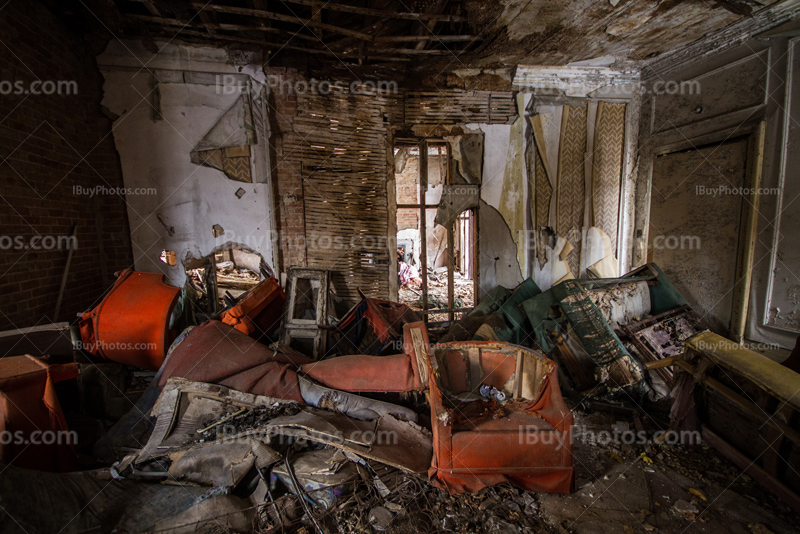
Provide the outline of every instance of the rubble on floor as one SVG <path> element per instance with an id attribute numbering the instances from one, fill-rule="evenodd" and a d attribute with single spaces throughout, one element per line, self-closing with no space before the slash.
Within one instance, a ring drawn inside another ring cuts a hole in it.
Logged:
<path id="1" fill-rule="evenodd" d="M 792 392 L 800 388 L 800 375 L 753 358 L 762 357 L 708 331 L 658 266 L 651 263 L 621 278 L 566 280 L 543 292 L 530 277 L 515 288 L 496 287 L 436 339 L 412 306 L 368 297 L 343 311 L 325 270 L 295 269 L 286 295 L 276 279 L 218 263 L 217 284 L 240 281 L 244 290 L 223 300 L 224 307 L 199 324 L 185 324 L 198 295 L 166 286 L 158 276 L 124 271 L 101 305 L 83 315 L 80 330 L 61 325 L 30 330 L 26 350 L 56 340 L 54 354 L 0 358 L 2 428 L 12 429 L 24 415 L 76 436 L 76 442 L 38 447 L 35 457 L 3 443 L 0 516 L 4 532 L 51 532 L 64 526 L 35 512 L 45 508 L 73 520 L 74 531 L 315 533 L 414 532 L 548 533 L 635 532 L 736 532 L 758 534 L 791 532 L 800 518 L 797 411 Z M 12 408 L 20 361 L 38 373 L 37 391 L 24 393 L 39 407 Z M 4 520 L 6 506 L 25 514 L 30 523 L 16 524 Z M 434 288 L 448 276 L 430 272 L 431 297 L 441 298 Z M 20 330 L 1 336 L 8 351 Z M 138 348 L 115 352 L 123 340 Z"/>
<path id="2" fill-rule="evenodd" d="M 437 269 L 428 269 L 428 305 L 426 309 L 448 309 L 447 267 Z M 474 296 L 474 282 L 457 271 L 453 272 L 454 283 L 454 308 L 471 308 L 475 305 Z M 413 284 L 400 285 L 399 292 L 399 301 L 409 306 L 412 310 L 419 311 L 423 309 L 422 302 L 422 290 Z"/>

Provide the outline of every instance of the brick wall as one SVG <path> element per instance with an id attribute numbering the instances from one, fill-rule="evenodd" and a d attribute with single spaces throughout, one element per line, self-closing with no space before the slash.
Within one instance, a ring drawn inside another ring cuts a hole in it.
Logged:
<path id="1" fill-rule="evenodd" d="M 76 94 L 0 94 L 0 330 L 62 320 L 74 321 L 76 313 L 92 307 L 113 282 L 113 272 L 131 266 L 133 262 L 124 196 L 108 194 L 91 197 L 79 192 L 98 186 L 122 188 L 121 171 L 111 132 L 111 121 L 101 113 L 102 78 L 95 61 L 96 47 L 91 49 L 81 37 L 73 33 L 38 1 L 7 3 L 0 12 L 0 40 L 5 45 L 0 53 L 0 82 L 20 82 L 25 89 L 34 81 L 74 81 L 73 88 L 62 85 L 62 93 L 71 92 Z M 74 250 L 60 316 L 54 317 L 57 296 L 68 254 L 66 238 L 76 222 L 78 226 L 77 246 Z M 38 90 L 51 93 L 52 85 L 43 83 Z M 3 93 L 10 88 L 0 84 Z"/>
<path id="2" fill-rule="evenodd" d="M 276 179 L 277 224 L 284 270 L 294 266 L 306 266 L 305 225 L 302 178 L 301 170 L 287 160 L 283 147 L 285 137 L 291 133 L 297 109 L 297 97 L 285 84 L 279 85 L 280 82 L 287 81 L 292 83 L 298 79 L 296 69 L 270 67 L 265 69 L 268 76 L 277 81 L 271 91 L 270 111 L 275 129 L 271 140 L 274 148 L 274 166 L 273 175 Z"/>
<path id="3" fill-rule="evenodd" d="M 402 173 L 395 174 L 396 186 L 396 196 L 398 204 L 417 204 L 419 195 L 418 174 L 419 160 L 418 156 L 409 156 Z M 397 215 L 397 227 L 399 231 L 407 229 L 419 229 L 419 209 L 399 209 Z"/>

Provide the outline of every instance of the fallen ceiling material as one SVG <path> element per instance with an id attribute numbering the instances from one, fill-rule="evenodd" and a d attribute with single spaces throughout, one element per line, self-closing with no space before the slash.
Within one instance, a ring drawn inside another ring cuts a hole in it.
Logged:
<path id="1" fill-rule="evenodd" d="M 87 443 L 41 446 L 29 467 L 44 470 L 71 469 L 89 453 L 107 470 L 64 475 L 55 485 L 72 485 L 78 494 L 101 480 L 132 496 L 131 506 L 154 503 L 161 507 L 137 524 L 126 511 L 113 520 L 91 506 L 95 519 L 76 513 L 88 526 L 135 525 L 137 529 L 204 532 L 221 526 L 234 533 L 302 527 L 322 533 L 351 523 L 340 511 L 358 506 L 368 494 L 371 505 L 357 516 L 377 530 L 401 520 L 415 500 L 402 492 L 420 495 L 440 487 L 455 500 L 460 493 L 479 494 L 506 482 L 526 492 L 569 493 L 575 490 L 574 423 L 576 409 L 638 414 L 656 422 L 670 415 L 675 430 L 697 427 L 711 444 L 736 463 L 750 462 L 751 475 L 794 505 L 797 480 L 781 472 L 797 462 L 769 454 L 756 464 L 759 438 L 787 450 L 800 443 L 791 410 L 793 380 L 781 366 L 758 363 L 703 326 L 665 274 L 653 263 L 618 278 L 566 280 L 543 292 L 531 278 L 512 289 L 499 286 L 448 331 L 449 341 L 431 339 L 425 323 L 403 304 L 364 297 L 329 330 L 318 327 L 333 291 L 322 282 L 289 300 L 300 304 L 278 313 L 285 297 L 276 280 L 268 277 L 227 305 L 215 318 L 184 329 L 161 358 L 163 362 L 126 416 L 111 416 Z M 29 357 L 0 359 L 3 383 L 13 384 L 23 362 L 38 379 L 22 410 L 3 404 L 4 428 L 19 427 L 22 414 L 60 431 L 70 431 L 50 381 L 70 381 L 80 367 L 82 397 L 111 403 L 109 376 L 125 376 L 127 366 L 92 362 L 93 354 L 81 348 L 138 334 L 148 339 L 170 332 L 169 318 L 176 294 L 158 278 L 127 272 L 98 308 L 81 335 L 95 335 L 92 345 L 77 340 L 72 352 L 80 362 L 63 365 Z M 335 342 L 325 353 L 309 358 L 311 348 L 277 342 L 289 313 L 310 323 Z M 125 293 L 125 282 L 143 284 L 134 301 L 155 303 L 148 333 L 139 334 L 141 308 L 113 304 Z M 30 457 L 4 447 L 3 459 L 19 467 Z M 177 498 L 172 490 L 146 489 L 154 486 L 183 487 L 193 498 Z M 727 425 L 738 417 L 765 431 L 762 439 L 741 424 Z M 757 426 L 760 407 L 771 410 L 765 426 Z M 118 493 L 102 501 L 125 509 Z M 644 457 L 663 438 L 645 441 Z M 745 401 L 762 391 L 763 402 L 757 405 Z M 22 399 L 10 385 L 3 398 Z M 108 310 L 118 310 L 113 323 L 104 323 Z M 708 390 L 702 401 L 694 392 L 699 386 Z M 134 392 L 123 380 L 112 387 Z M 358 353 L 357 347 L 371 346 L 373 354 Z M 85 437 L 87 419 L 76 427 Z M 152 366 L 153 359 L 142 358 L 142 366 Z M 745 387 L 744 397 L 731 390 Z"/>

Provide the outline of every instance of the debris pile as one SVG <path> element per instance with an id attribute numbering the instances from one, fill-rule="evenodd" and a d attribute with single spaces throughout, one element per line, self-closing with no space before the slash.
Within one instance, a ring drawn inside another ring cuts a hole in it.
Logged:
<path id="1" fill-rule="evenodd" d="M 0 379 L 9 386 L 30 368 L 41 375 L 44 394 L 24 392 L 45 411 L 25 413 L 4 408 L 4 422 L 30 417 L 55 430 L 76 432 L 84 443 L 39 447 L 35 458 L 3 443 L 2 462 L 48 471 L 70 471 L 55 483 L 82 487 L 76 476 L 90 471 L 125 491 L 164 500 L 147 518 L 146 530 L 174 532 L 436 532 L 564 532 L 543 513 L 546 503 L 600 483 L 595 474 L 627 462 L 639 466 L 646 477 L 668 469 L 691 481 L 728 481 L 731 465 L 715 459 L 713 470 L 686 461 L 664 432 L 692 431 L 794 507 L 794 477 L 781 471 L 774 458 L 754 459 L 759 433 L 744 434 L 730 414 L 731 403 L 739 410 L 734 417 L 757 420 L 767 407 L 776 414 L 759 422 L 782 448 L 798 446 L 791 410 L 800 408 L 791 393 L 796 380 L 709 332 L 660 269 L 653 263 L 617 279 L 566 280 L 543 292 L 531 278 L 511 289 L 498 286 L 436 339 L 412 307 L 366 296 L 344 311 L 326 270 L 294 269 L 289 273 L 286 294 L 274 278 L 217 262 L 216 287 L 243 288 L 207 320 L 182 328 L 176 308 L 196 303 L 196 285 L 209 283 L 203 272 L 190 271 L 188 292 L 170 288 L 160 276 L 125 270 L 99 306 L 83 314 L 69 353 L 0 359 Z M 709 508 L 703 490 L 698 489 L 667 504 L 672 518 L 702 521 Z M 51 382 L 71 383 L 79 373 L 79 397 L 95 406 L 59 399 Z M 585 422 L 602 420 L 613 436 L 635 437 L 604 442 L 585 432 Z M 447 284 L 447 273 L 429 271 L 429 298 Z M 89 506 L 88 528 L 109 528 L 109 518 Z M 132 406 L 126 415 L 111 410 L 114 387 Z M 41 337 L 70 331 L 56 327 L 33 332 Z M 3 399 L 22 398 L 9 387 L 3 387 Z M 126 515 L 114 525 L 123 530 L 132 524 Z M 175 498 L 175 487 L 191 494 L 191 499 Z M 758 394 L 764 400 L 757 406 L 746 401 Z M 163 492 L 143 488 L 169 485 Z"/>

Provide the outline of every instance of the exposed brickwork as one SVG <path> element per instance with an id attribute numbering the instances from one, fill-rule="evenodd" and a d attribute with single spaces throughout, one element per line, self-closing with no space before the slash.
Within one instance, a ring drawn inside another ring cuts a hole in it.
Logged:
<path id="1" fill-rule="evenodd" d="M 419 164 L 419 159 L 417 156 L 409 157 L 402 172 L 395 175 L 396 185 L 396 196 L 398 204 L 414 204 L 418 203 L 419 188 L 418 182 Z M 408 229 L 419 229 L 419 209 L 399 209 L 397 216 L 397 227 L 398 231 Z"/>
<path id="2" fill-rule="evenodd" d="M 273 125 L 277 130 L 273 135 L 271 141 L 274 145 L 274 169 L 273 176 L 277 177 L 276 181 L 277 221 L 284 268 L 295 266 L 306 266 L 305 225 L 302 178 L 301 170 L 287 160 L 283 145 L 283 136 L 292 131 L 294 118 L 297 110 L 297 99 L 295 94 L 288 88 L 289 84 L 278 85 L 276 82 L 271 93 L 270 112 L 273 117 Z M 266 68 L 267 75 L 274 79 L 293 83 L 298 79 L 296 69 L 278 68 Z"/>
<path id="3" fill-rule="evenodd" d="M 34 81 L 76 81 L 78 94 L 0 94 L 0 246 L 0 330 L 60 320 L 74 321 L 76 314 L 92 306 L 113 282 L 113 272 L 133 265 L 126 206 L 123 198 L 115 195 L 90 196 L 75 194 L 77 188 L 121 188 L 123 184 L 119 161 L 111 131 L 111 121 L 101 114 L 102 77 L 96 65 L 95 50 L 89 51 L 84 40 L 72 32 L 38 1 L 8 3 L 0 12 L 0 39 L 4 44 L 0 59 L 0 83 L 20 81 L 25 89 Z M 64 236 L 68 236 L 74 223 L 78 224 L 77 247 L 74 251 L 60 316 L 54 317 L 56 301 L 68 253 Z M 42 239 L 31 246 L 31 239 L 38 236 Z M 62 246 L 58 249 L 58 236 L 62 236 Z M 49 90 L 50 86 L 42 85 L 40 91 Z M 62 85 L 62 93 L 72 90 Z"/>

